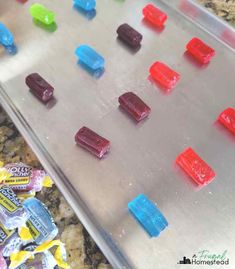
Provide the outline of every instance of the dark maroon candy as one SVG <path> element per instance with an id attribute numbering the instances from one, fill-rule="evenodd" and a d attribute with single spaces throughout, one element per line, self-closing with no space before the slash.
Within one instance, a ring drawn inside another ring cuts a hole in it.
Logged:
<path id="1" fill-rule="evenodd" d="M 139 122 L 140 121 L 147 117 L 150 113 L 151 111 L 150 107 L 143 102 L 137 95 L 132 92 L 127 92 L 120 96 L 119 99 L 120 106 L 132 116 L 135 120 Z"/>
<path id="2" fill-rule="evenodd" d="M 75 136 L 75 139 L 76 143 L 90 152 L 95 155 L 99 158 L 102 158 L 105 153 L 110 149 L 110 142 L 104 138 L 99 135 L 88 128 L 84 126 L 79 130 Z"/>
<path id="3" fill-rule="evenodd" d="M 30 88 L 34 95 L 38 97 L 41 101 L 45 103 L 49 101 L 53 96 L 53 94 L 54 88 L 37 73 L 33 73 L 27 76 L 25 81 L 28 87 Z"/>
<path id="4" fill-rule="evenodd" d="M 143 37 L 143 36 L 129 25 L 126 23 L 121 25 L 120 25 L 117 30 L 118 37 L 130 46 L 134 48 L 136 48 L 140 46 L 140 43 Z"/>

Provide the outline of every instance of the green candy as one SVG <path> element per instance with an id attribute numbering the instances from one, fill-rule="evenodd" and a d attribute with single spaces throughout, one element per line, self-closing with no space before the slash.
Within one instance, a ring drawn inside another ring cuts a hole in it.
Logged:
<path id="1" fill-rule="evenodd" d="M 36 3 L 30 7 L 30 13 L 33 18 L 38 21 L 42 22 L 44 24 L 49 25 L 53 23 L 54 23 L 55 15 L 52 11 L 48 10 L 47 8 L 40 4 Z"/>

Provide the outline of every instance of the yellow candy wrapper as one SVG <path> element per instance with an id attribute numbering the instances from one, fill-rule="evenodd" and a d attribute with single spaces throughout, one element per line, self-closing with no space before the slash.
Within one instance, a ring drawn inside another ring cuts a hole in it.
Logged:
<path id="1" fill-rule="evenodd" d="M 8 172 L 8 170 L 3 167 L 3 162 L 0 161 L 0 185 L 6 184 L 4 183 L 9 180 L 12 175 L 12 174 Z"/>
<path id="2" fill-rule="evenodd" d="M 54 183 L 51 178 L 50 176 L 45 176 L 45 177 L 42 183 L 42 186 L 47 188 L 51 188 L 52 187 Z"/>
<path id="3" fill-rule="evenodd" d="M 23 241 L 32 241 L 33 239 L 33 238 L 28 227 L 24 226 L 22 226 L 22 227 L 18 229 L 18 232 L 19 236 L 22 240 Z"/>
<path id="4" fill-rule="evenodd" d="M 9 268 L 10 269 L 15 269 L 19 266 L 26 262 L 29 259 L 34 259 L 34 255 L 41 253 L 43 253 L 53 248 L 54 247 L 56 247 L 56 250 L 54 255 L 53 255 L 55 259 L 58 266 L 64 269 L 70 269 L 70 267 L 66 261 L 66 251 L 63 243 L 59 240 L 54 240 L 52 241 L 46 242 L 39 246 L 33 251 L 21 251 L 13 253 L 10 257 L 11 262 Z"/>
<path id="5" fill-rule="evenodd" d="M 36 192 L 34 192 L 30 191 L 32 192 L 27 192 L 17 193 L 17 197 L 22 201 L 27 200 L 25 199 L 31 198 L 36 196 Z"/>

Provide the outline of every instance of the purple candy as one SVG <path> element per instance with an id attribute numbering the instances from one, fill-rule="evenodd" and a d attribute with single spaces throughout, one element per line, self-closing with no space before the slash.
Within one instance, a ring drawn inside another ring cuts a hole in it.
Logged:
<path id="1" fill-rule="evenodd" d="M 25 81 L 28 87 L 30 88 L 34 95 L 38 97 L 41 101 L 45 103 L 49 101 L 53 96 L 53 94 L 54 88 L 45 80 L 37 73 L 32 73 L 26 77 Z"/>
<path id="2" fill-rule="evenodd" d="M 129 25 L 126 23 L 121 25 L 120 25 L 117 30 L 118 37 L 126 43 L 133 48 L 136 48 L 140 46 L 140 42 L 142 41 L 143 36 L 133 28 Z"/>

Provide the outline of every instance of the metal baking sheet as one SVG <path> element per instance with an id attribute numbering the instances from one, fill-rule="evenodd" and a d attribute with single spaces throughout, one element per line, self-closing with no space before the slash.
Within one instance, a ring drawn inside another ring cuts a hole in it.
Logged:
<path id="1" fill-rule="evenodd" d="M 218 115 L 223 109 L 234 105 L 235 96 L 234 83 L 235 58 L 234 51 L 178 12 L 179 1 L 154 2 L 169 15 L 165 29 L 158 31 L 142 21 L 141 9 L 149 1 L 141 0 L 101 0 L 97 1 L 97 15 L 91 20 L 72 8 L 71 0 L 41 0 L 40 2 L 56 13 L 57 31 L 50 33 L 34 25 L 27 9 L 34 1 L 28 1 L 24 6 L 12 0 L 0 0 L 0 11 L 1 19 L 14 33 L 19 52 L 14 56 L 8 56 L 0 49 L 0 80 L 2 84 L 0 95 L 1 102 L 39 158 L 43 165 L 54 178 L 59 188 L 112 264 L 114 268 L 160 269 L 180 268 L 179 261 L 184 256 L 189 257 L 201 250 L 206 249 L 213 253 L 220 253 L 227 249 L 231 264 L 225 268 L 234 268 L 235 247 L 235 217 L 234 213 L 235 197 L 234 137 L 215 122 Z M 159 238 L 151 239 L 127 211 L 127 203 L 140 193 L 144 193 L 156 203 L 169 222 L 169 226 Z M 203 189 L 197 189 L 190 180 L 175 164 L 175 157 L 188 146 L 193 147 L 215 170 L 217 175 L 215 180 Z M 77 130 L 84 125 L 88 126 L 111 141 L 112 145 L 111 151 L 104 160 L 99 160 L 75 145 L 74 136 Z M 152 109 L 151 117 L 138 125 L 118 108 L 118 96 L 126 91 L 135 91 Z M 94 78 L 78 65 L 74 52 L 77 46 L 84 43 L 90 45 L 103 55 L 106 61 L 105 72 L 99 79 Z M 168 94 L 163 91 L 148 78 L 148 69 L 155 60 L 163 61 L 180 73 L 182 77 L 176 88 Z M 24 82 L 26 75 L 37 71 L 55 87 L 56 102 L 47 106 L 40 103 L 29 91 Z M 185 53 L 185 45 L 193 36 L 197 36 L 216 49 L 216 56 L 209 65 L 201 67 Z M 144 35 L 141 50 L 133 52 L 116 39 L 116 28 L 126 21 Z"/>

